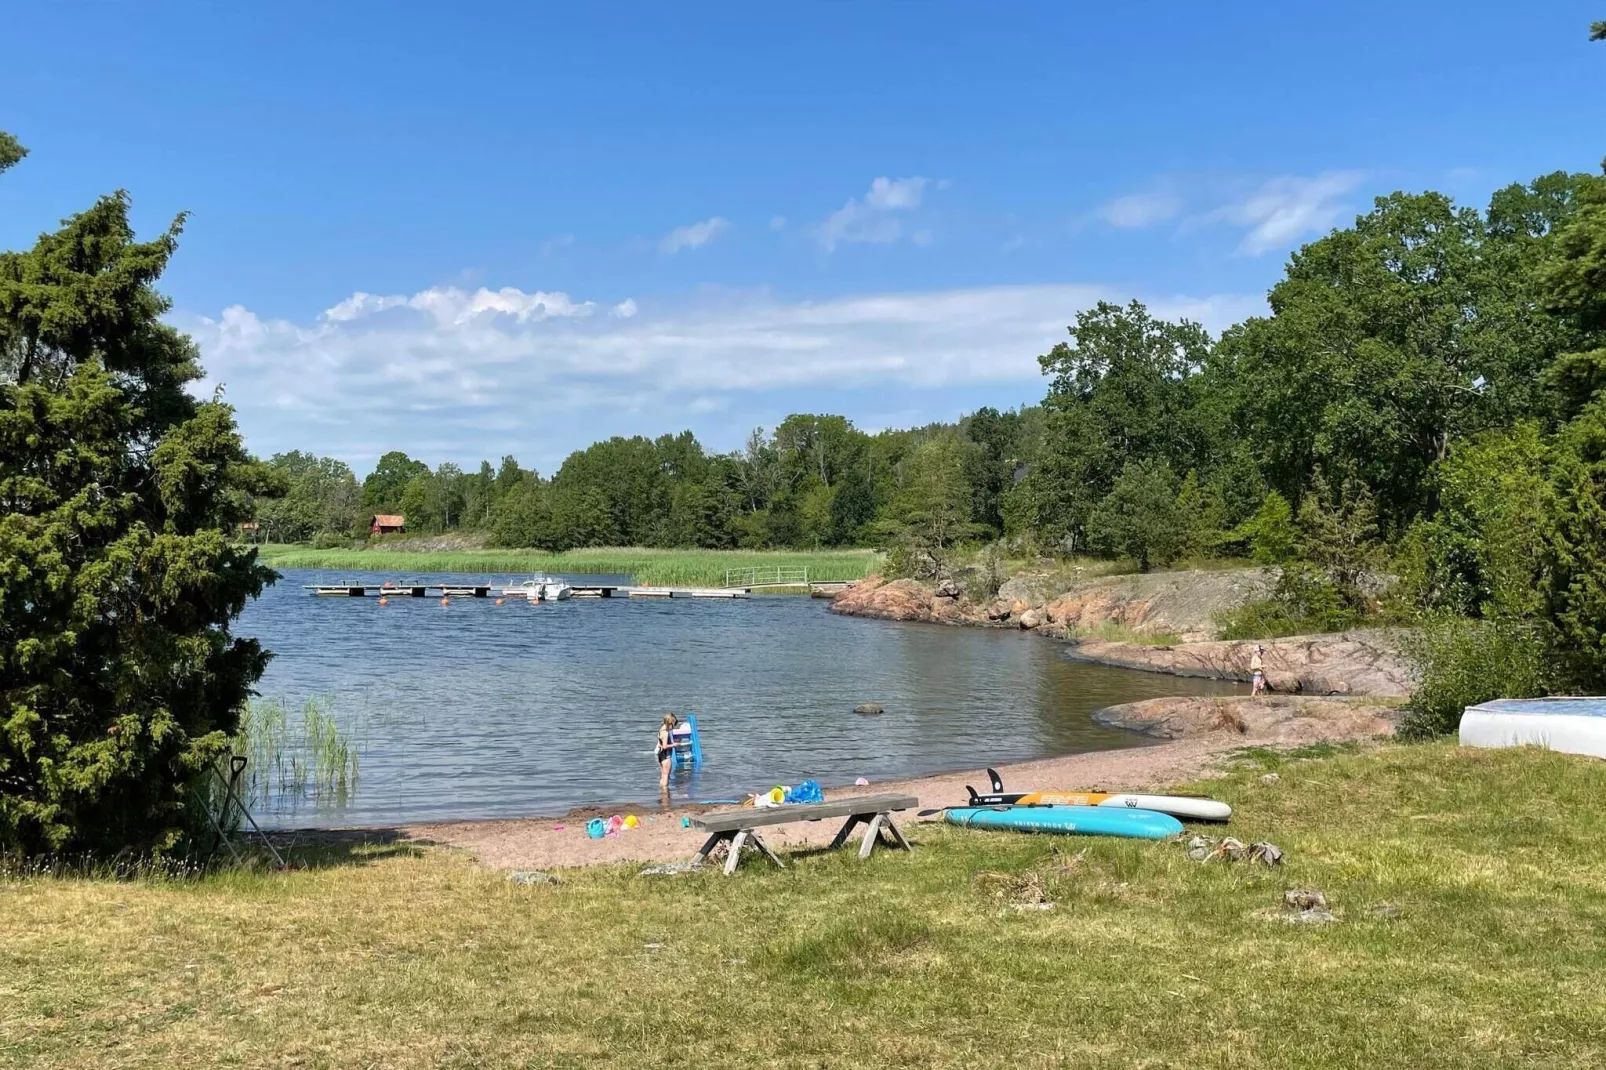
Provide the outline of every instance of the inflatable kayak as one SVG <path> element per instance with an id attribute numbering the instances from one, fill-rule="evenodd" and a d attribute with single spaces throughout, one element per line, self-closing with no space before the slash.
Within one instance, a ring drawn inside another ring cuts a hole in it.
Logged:
<path id="1" fill-rule="evenodd" d="M 1171 816 L 1146 810 L 1073 805 L 1050 805 L 1006 808 L 974 807 L 949 808 L 944 816 L 948 822 L 964 827 L 1007 829 L 1029 832 L 1112 836 L 1145 839 L 1165 839 L 1183 832 L 1182 824 Z"/>

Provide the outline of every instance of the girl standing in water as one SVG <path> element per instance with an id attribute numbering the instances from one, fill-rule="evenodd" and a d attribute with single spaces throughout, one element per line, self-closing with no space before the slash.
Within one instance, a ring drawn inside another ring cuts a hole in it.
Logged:
<path id="1" fill-rule="evenodd" d="M 656 737 L 656 757 L 660 767 L 660 787 L 667 789 L 673 761 L 673 751 L 672 732 L 679 719 L 671 713 L 664 715 Z"/>

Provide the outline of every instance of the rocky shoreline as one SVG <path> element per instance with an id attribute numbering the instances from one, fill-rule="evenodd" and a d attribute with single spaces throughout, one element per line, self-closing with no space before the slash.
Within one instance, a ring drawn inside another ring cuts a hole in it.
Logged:
<path id="1" fill-rule="evenodd" d="M 1052 594 L 1030 580 L 1014 579 L 1003 584 L 997 597 L 984 602 L 968 599 L 954 582 L 935 585 L 871 576 L 833 598 L 831 612 L 880 619 L 1022 629 L 1070 643 L 1070 656 L 1102 664 L 1182 676 L 1247 681 L 1254 642 L 1213 640 L 1214 618 L 1219 613 L 1267 596 L 1276 582 L 1273 569 L 1194 571 L 1100 578 L 1079 582 L 1067 590 Z M 1263 658 L 1269 689 L 1276 693 L 1314 695 L 1361 695 L 1400 698 L 1410 695 L 1415 677 L 1387 632 L 1373 630 L 1264 640 Z M 1130 633 L 1140 641 L 1098 638 L 1100 630 Z M 1160 643 L 1141 640 L 1154 635 L 1176 636 L 1181 641 Z"/>

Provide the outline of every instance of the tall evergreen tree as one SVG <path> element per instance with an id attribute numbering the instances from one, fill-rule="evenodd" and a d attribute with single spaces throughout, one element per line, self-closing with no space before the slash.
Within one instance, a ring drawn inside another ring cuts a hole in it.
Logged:
<path id="1" fill-rule="evenodd" d="M 241 708 L 269 657 L 255 641 L 231 635 L 231 621 L 275 576 L 232 537 L 237 525 L 250 517 L 250 495 L 271 493 L 278 484 L 244 449 L 229 407 L 218 400 L 197 403 L 184 389 L 201 375 L 194 343 L 161 320 L 169 305 L 153 286 L 176 250 L 182 217 L 152 242 L 135 241 L 126 193 L 103 198 L 25 251 L 0 254 L 0 850 L 171 848 L 186 830 L 187 789 L 225 749 Z M 0 136 L 0 168 L 22 158 L 14 139 Z"/>

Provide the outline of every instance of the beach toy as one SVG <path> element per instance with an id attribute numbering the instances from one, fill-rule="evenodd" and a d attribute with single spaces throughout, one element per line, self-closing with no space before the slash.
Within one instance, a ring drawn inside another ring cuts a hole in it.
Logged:
<path id="1" fill-rule="evenodd" d="M 795 787 L 788 788 L 785 793 L 785 802 L 795 804 L 818 803 L 824 801 L 823 791 L 818 783 L 811 779 L 806 779 Z"/>
<path id="2" fill-rule="evenodd" d="M 564 830 L 566 826 L 562 824 L 558 824 L 553 826 L 553 831 L 560 831 Z"/>
<path id="3" fill-rule="evenodd" d="M 623 826 L 623 819 L 620 815 L 616 814 L 608 818 L 606 822 L 606 834 L 611 835 L 615 834 L 621 830 Z"/>
<path id="4" fill-rule="evenodd" d="M 625 817 L 623 823 L 625 828 L 633 829 L 639 826 L 639 820 L 636 815 L 632 814 Z"/>
<path id="5" fill-rule="evenodd" d="M 869 786 L 869 780 L 862 776 L 855 779 L 855 786 Z"/>
<path id="6" fill-rule="evenodd" d="M 674 768 L 700 768 L 703 762 L 702 751 L 696 713 L 689 713 L 671 730 L 670 738 Z"/>
<path id="7" fill-rule="evenodd" d="M 778 785 L 768 793 L 768 798 L 772 804 L 780 804 L 786 802 L 786 797 L 788 789 L 785 785 Z"/>
<path id="8" fill-rule="evenodd" d="M 606 823 L 600 818 L 594 818 L 587 822 L 586 829 L 587 834 L 590 838 L 597 839 L 603 838 L 606 834 Z"/>
<path id="9" fill-rule="evenodd" d="M 683 816 L 681 819 L 681 828 L 690 828 L 690 822 L 689 817 Z"/>

